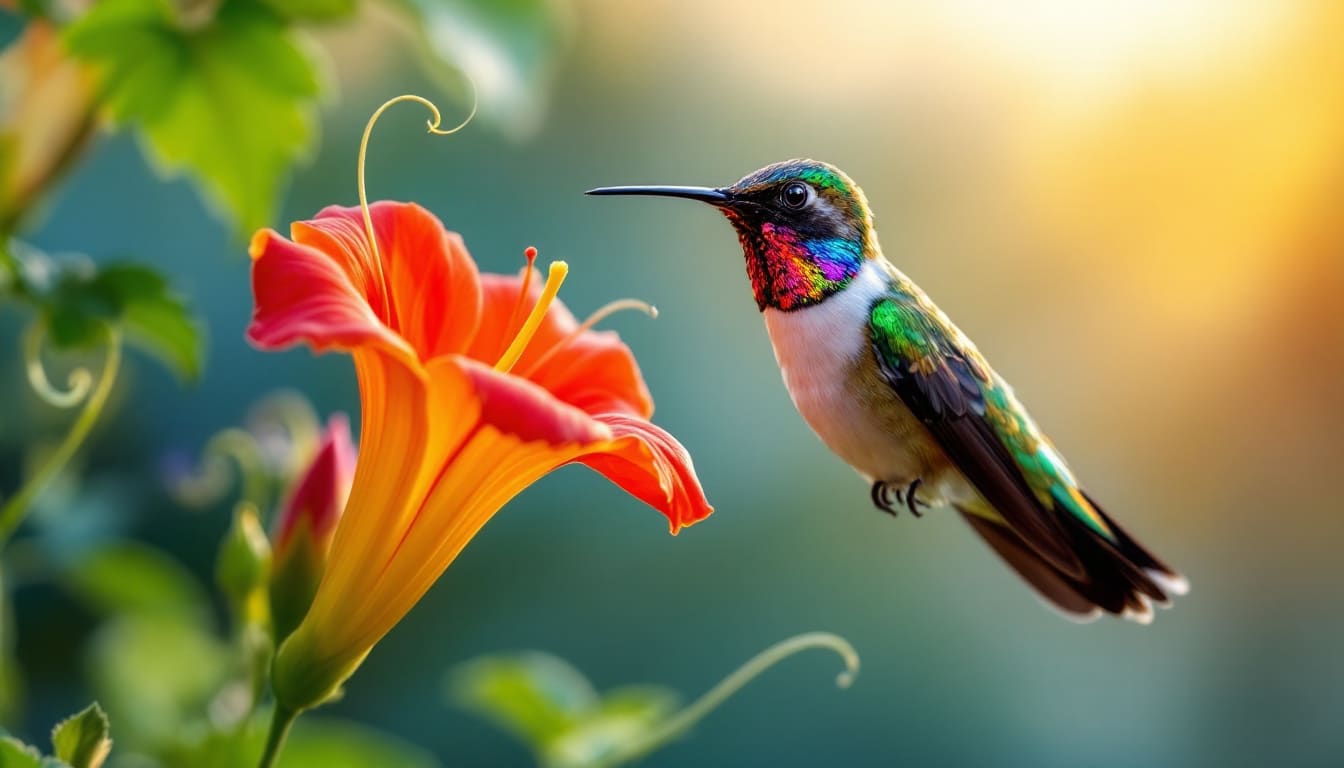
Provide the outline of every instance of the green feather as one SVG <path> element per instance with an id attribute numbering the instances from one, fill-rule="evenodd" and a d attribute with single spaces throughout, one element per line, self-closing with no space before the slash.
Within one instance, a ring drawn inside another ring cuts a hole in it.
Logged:
<path id="1" fill-rule="evenodd" d="M 886 376 L 908 407 L 923 420 L 940 440 L 976 440 L 998 443 L 969 451 L 957 451 L 960 446 L 942 445 L 950 456 L 972 454 L 982 461 L 997 456 L 1019 475 L 1043 510 L 1067 511 L 1098 534 L 1114 542 L 1117 538 L 1098 511 L 1084 497 L 1073 475 L 1006 384 L 950 324 L 913 286 L 897 283 L 889 295 L 878 300 L 870 310 L 869 323 L 874 349 Z M 988 429 L 958 429 L 955 420 L 980 420 Z M 960 467 L 969 476 L 974 476 L 973 467 Z"/>

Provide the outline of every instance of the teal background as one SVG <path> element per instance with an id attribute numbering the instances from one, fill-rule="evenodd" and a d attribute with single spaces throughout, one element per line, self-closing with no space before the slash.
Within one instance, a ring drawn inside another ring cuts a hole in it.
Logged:
<path id="1" fill-rule="evenodd" d="M 682 22 L 623 29 L 597 4 L 577 11 L 572 48 L 559 67 L 548 115 L 533 138 L 518 143 L 476 126 L 452 138 L 423 137 L 418 107 L 398 106 L 377 126 L 368 159 L 370 197 L 416 200 L 461 234 L 483 270 L 514 271 L 527 245 L 572 267 L 561 298 L 581 316 L 615 297 L 638 296 L 661 308 L 656 322 L 630 313 L 609 320 L 635 350 L 658 406 L 656 419 L 688 447 L 717 514 L 672 539 L 660 517 L 583 468 L 565 468 L 527 490 L 487 526 L 416 609 L 374 651 L 331 712 L 374 724 L 434 751 L 446 765 L 528 765 L 519 744 L 445 702 L 443 676 L 452 665 L 483 653 L 536 647 L 570 660 L 603 688 L 636 681 L 666 684 L 692 698 L 758 650 L 792 633 L 823 628 L 846 636 L 862 653 L 863 669 L 851 690 L 833 687 L 838 659 L 812 652 L 771 671 L 647 765 L 993 765 L 1124 766 L 1337 765 L 1344 747 L 1344 568 L 1340 567 L 1341 349 L 1339 227 L 1323 217 L 1324 240 L 1283 236 L 1266 275 L 1245 298 L 1203 301 L 1220 283 L 1200 275 L 1251 268 L 1218 254 L 1189 254 L 1193 268 L 1101 258 L 1085 235 L 1035 232 L 1001 144 L 1006 130 L 974 86 L 940 101 L 883 71 L 848 67 L 842 41 L 764 27 L 742 45 L 777 62 L 748 71 L 701 29 L 717 24 L 709 7 L 649 10 Z M 712 211 L 689 202 L 584 198 L 589 186 L 629 183 L 726 184 L 758 166 L 801 155 L 844 167 L 869 194 L 887 255 L 935 297 L 1006 377 L 1090 488 L 1138 537 L 1190 576 L 1193 592 L 1147 628 L 1112 620 L 1077 627 L 1046 611 L 950 513 L 892 519 L 871 508 L 863 482 L 827 452 L 794 412 L 778 375 L 730 227 Z M 208 212 L 186 182 L 157 180 L 128 135 L 105 136 L 64 185 L 29 240 L 48 251 L 82 250 L 101 260 L 130 255 L 161 267 L 209 324 L 207 376 L 185 390 L 159 367 L 135 355 L 116 391 L 116 408 L 83 453 L 91 517 L 119 518 L 207 578 L 228 509 L 186 513 L 168 501 L 157 469 L 168 452 L 197 450 L 212 432 L 241 420 L 249 403 L 279 387 L 302 390 L 322 412 L 358 412 L 357 388 L 346 357 L 258 353 L 242 338 L 251 310 L 245 246 Z M 385 38 L 375 38 L 378 65 L 359 78 L 352 48 L 333 47 L 343 93 L 323 110 L 322 150 L 295 175 L 276 226 L 355 199 L 354 154 L 367 114 L 397 92 L 422 93 L 457 111 Z M 29 677 L 28 733 L 85 702 L 77 659 L 89 619 L 57 591 L 43 588 L 18 593 L 19 653 Z M 18 315 L 0 314 L 3 486 L 12 488 L 25 430 L 60 423 L 26 394 L 16 343 Z M 1192 294 L 1188 313 L 1148 303 L 1148 291 Z M 953 78 L 974 85 L 994 74 L 984 67 Z"/>

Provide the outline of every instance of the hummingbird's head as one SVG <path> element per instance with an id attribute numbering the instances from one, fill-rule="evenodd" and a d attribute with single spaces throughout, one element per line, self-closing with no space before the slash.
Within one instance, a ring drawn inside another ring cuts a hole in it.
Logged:
<path id="1" fill-rule="evenodd" d="M 651 186 L 647 187 L 610 187 L 591 190 L 587 194 L 612 195 L 619 194 L 670 196 L 701 200 L 719 208 L 736 228 L 746 259 L 746 266 L 759 309 L 774 308 L 787 311 L 814 305 L 844 288 L 858 273 L 866 259 L 874 258 L 879 252 L 868 204 L 861 189 L 837 167 L 813 160 L 789 160 L 763 168 L 724 188 Z"/>

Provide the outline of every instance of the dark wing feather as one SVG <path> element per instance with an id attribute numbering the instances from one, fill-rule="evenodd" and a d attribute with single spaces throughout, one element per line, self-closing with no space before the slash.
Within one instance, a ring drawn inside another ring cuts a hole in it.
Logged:
<path id="1" fill-rule="evenodd" d="M 903 402 L 924 423 L 944 452 L 1026 545 L 1064 574 L 1081 578 L 1085 571 L 1074 551 L 1072 541 L 1056 509 L 1046 507 L 1031 488 L 1021 468 L 988 419 L 985 392 L 995 385 L 991 371 L 970 351 L 959 348 L 952 330 L 920 303 L 920 296 L 887 296 L 876 301 L 869 314 L 872 346 L 881 374 Z"/>

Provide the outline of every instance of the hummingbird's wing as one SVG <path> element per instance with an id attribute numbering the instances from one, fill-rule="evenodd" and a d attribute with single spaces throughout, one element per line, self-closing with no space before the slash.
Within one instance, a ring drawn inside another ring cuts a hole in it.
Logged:
<path id="1" fill-rule="evenodd" d="M 941 448 L 992 510 L 963 509 L 968 518 L 987 512 L 985 527 L 971 523 L 1007 561 L 1047 598 L 1068 612 L 1079 613 L 1081 599 L 1112 612 L 1148 616 L 1146 597 L 1164 603 L 1168 592 L 1184 592 L 1184 581 L 1134 541 L 1083 492 L 1057 452 L 1039 430 L 1009 389 L 965 338 L 917 289 L 894 285 L 891 294 L 876 301 L 869 312 L 869 332 L 878 367 L 901 401 L 923 422 Z"/>
<path id="2" fill-rule="evenodd" d="M 1014 413 L 1007 412 L 1003 396 L 1008 393 L 978 354 L 957 342 L 957 332 L 917 295 L 884 297 L 870 308 L 869 323 L 873 349 L 883 376 L 911 412 L 925 424 L 948 457 L 1027 544 L 1060 571 L 1078 577 L 1084 573 L 1054 498 L 1036 491 L 1047 484 L 1037 461 L 1027 462 L 1034 446 L 1024 443 L 1032 438 L 1017 426 Z"/>

